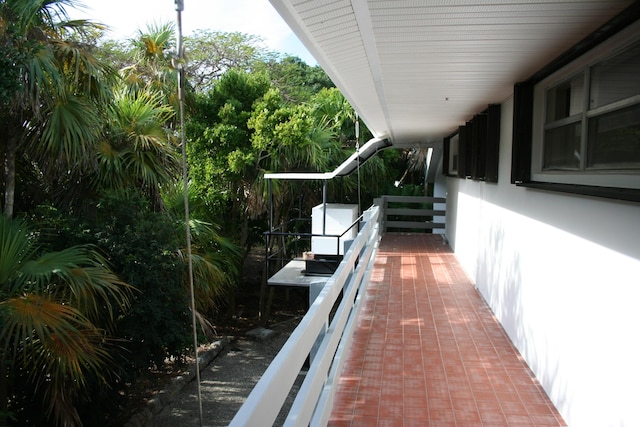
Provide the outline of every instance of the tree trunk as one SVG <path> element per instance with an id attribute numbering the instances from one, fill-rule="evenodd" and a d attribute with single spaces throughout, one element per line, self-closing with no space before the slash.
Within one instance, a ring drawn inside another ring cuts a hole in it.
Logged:
<path id="1" fill-rule="evenodd" d="M 6 355 L 0 352 L 0 425 L 7 425 L 8 417 L 8 384 L 7 365 L 5 361 Z"/>
<path id="2" fill-rule="evenodd" d="M 4 155 L 4 181 L 5 185 L 4 204 L 4 215 L 9 218 L 12 218 L 13 214 L 15 194 L 16 163 L 16 140 L 10 136 L 6 140 L 7 142 Z"/>

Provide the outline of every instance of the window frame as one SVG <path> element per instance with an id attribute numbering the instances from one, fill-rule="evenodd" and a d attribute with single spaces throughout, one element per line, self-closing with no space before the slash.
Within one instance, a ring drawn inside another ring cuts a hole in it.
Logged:
<path id="1" fill-rule="evenodd" d="M 640 40 L 640 6 L 637 2 L 561 56 L 540 70 L 528 80 L 515 85 L 514 94 L 513 140 L 511 182 L 520 186 L 631 201 L 640 201 L 640 171 L 632 170 L 542 171 L 542 153 L 546 98 L 546 90 L 572 78 L 592 66 L 611 58 Z M 609 105 L 600 108 L 614 108 Z M 588 82 L 585 78 L 585 88 Z"/>
<path id="2" fill-rule="evenodd" d="M 640 169 L 591 169 L 587 168 L 588 126 L 589 119 L 625 107 L 637 105 L 640 100 L 640 95 L 629 97 L 621 101 L 591 109 L 587 106 L 590 81 L 589 75 L 593 67 L 616 56 L 632 47 L 640 45 L 640 34 L 629 37 L 628 31 L 621 36 L 615 37 L 602 44 L 577 61 L 553 74 L 535 85 L 534 90 L 532 165 L 532 180 L 553 182 L 565 184 L 577 184 L 640 189 Z M 549 129 L 555 129 L 570 124 L 576 124 L 580 126 L 582 136 L 581 141 L 581 158 L 577 168 L 545 168 L 545 132 Z M 547 122 L 547 104 L 549 91 L 578 77 L 582 77 L 582 104 L 580 112 L 552 122 Z M 639 33 L 640 23 L 629 28 L 632 32 Z M 629 178 L 637 177 L 636 181 Z"/>

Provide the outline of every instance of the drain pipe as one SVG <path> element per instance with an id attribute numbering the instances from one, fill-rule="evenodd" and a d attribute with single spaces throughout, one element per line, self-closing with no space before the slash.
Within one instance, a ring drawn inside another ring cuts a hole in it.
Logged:
<path id="1" fill-rule="evenodd" d="M 325 179 L 323 182 L 323 223 L 322 234 L 324 235 L 326 234 L 326 230 L 327 200 L 327 185 L 328 181 Z"/>

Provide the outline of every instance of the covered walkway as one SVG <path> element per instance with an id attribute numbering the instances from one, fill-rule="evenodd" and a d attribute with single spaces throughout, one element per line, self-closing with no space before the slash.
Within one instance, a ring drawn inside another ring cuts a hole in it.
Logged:
<path id="1" fill-rule="evenodd" d="M 425 234 L 385 234 L 382 239 L 350 351 L 339 384 L 329 426 L 459 426 L 562 426 L 566 425 L 550 400 L 493 315 L 490 309 L 457 263 L 455 256 L 439 235 Z"/>

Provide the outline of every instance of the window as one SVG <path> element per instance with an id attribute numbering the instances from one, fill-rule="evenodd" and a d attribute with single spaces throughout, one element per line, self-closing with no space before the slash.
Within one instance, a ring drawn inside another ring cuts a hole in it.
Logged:
<path id="1" fill-rule="evenodd" d="M 490 182 L 498 182 L 498 167 L 501 105 L 490 105 L 487 109 L 476 115 L 463 126 L 458 127 L 458 131 L 444 139 L 444 154 L 446 161 L 444 171 L 446 175 Z"/>
<path id="2" fill-rule="evenodd" d="M 542 171 L 562 170 L 583 171 L 640 170 L 640 43 L 610 58 L 592 66 L 588 66 L 578 74 L 546 90 L 544 136 Z"/>
<path id="3" fill-rule="evenodd" d="M 514 92 L 514 120 L 512 182 L 521 185 L 608 197 L 607 191 L 612 197 L 640 201 L 640 21 L 626 25 L 615 34 L 593 42 L 587 50 L 581 42 L 579 54 L 575 53 L 568 59 L 559 58 L 527 81 L 516 85 Z"/>

